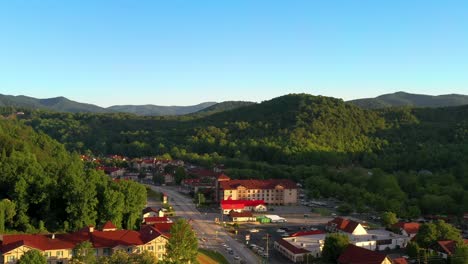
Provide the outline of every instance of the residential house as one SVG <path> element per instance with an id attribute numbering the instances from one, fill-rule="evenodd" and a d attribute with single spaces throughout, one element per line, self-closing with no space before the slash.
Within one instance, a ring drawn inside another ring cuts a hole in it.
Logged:
<path id="1" fill-rule="evenodd" d="M 253 180 L 236 180 L 218 179 L 217 186 L 218 199 L 223 200 L 229 199 L 236 200 L 263 200 L 266 204 L 273 205 L 290 205 L 297 204 L 297 187 L 295 183 L 288 179 Z"/>
<path id="2" fill-rule="evenodd" d="M 350 244 L 349 244 L 339 257 L 337 262 L 340 264 L 392 264 L 391 259 L 386 255 L 382 253 L 370 250 Z"/>
<path id="3" fill-rule="evenodd" d="M 441 241 L 438 241 L 429 247 L 429 251 L 436 253 L 436 254 L 444 259 L 448 259 L 455 251 L 456 250 L 457 242 L 452 240 L 445 240 Z M 468 239 L 464 239 L 463 242 L 468 245 Z"/>
<path id="4" fill-rule="evenodd" d="M 411 238 L 415 237 L 419 230 L 420 224 L 416 222 L 397 222 L 393 227 L 399 229 L 400 233 Z"/>
<path id="5" fill-rule="evenodd" d="M 355 235 L 363 235 L 367 234 L 367 232 L 365 228 L 359 223 L 355 221 L 339 217 L 337 217 L 331 221 L 327 223 L 325 229 L 330 232 L 347 233 Z"/>
<path id="6" fill-rule="evenodd" d="M 143 251 L 148 251 L 154 254 L 158 259 L 162 259 L 165 253 L 165 246 L 168 240 L 168 234 L 158 230 L 155 226 L 144 226 L 140 231 L 126 230 L 118 230 L 111 222 L 107 222 L 101 230 L 96 230 L 93 225 L 72 233 L 40 235 L 38 234 L 22 234 L 0 235 L 0 263 L 9 264 L 16 263 L 25 252 L 34 249 L 39 251 L 46 256 L 48 263 L 53 264 L 67 264 L 74 255 L 74 248 L 79 244 L 85 241 L 90 241 L 95 251 L 96 257 L 109 256 L 118 250 L 130 253 L 139 253 Z"/>
<path id="7" fill-rule="evenodd" d="M 142 210 L 142 219 L 144 219 L 150 217 L 163 217 L 164 215 L 164 210 L 162 209 L 158 209 L 150 207 L 147 207 Z"/>

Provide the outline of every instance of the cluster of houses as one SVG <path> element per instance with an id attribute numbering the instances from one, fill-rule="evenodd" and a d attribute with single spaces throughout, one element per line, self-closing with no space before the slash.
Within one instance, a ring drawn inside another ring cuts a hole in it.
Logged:
<path id="1" fill-rule="evenodd" d="M 75 232 L 62 234 L 10 234 L 0 235 L 0 263 L 5 264 L 10 264 L 17 263 L 21 256 L 30 250 L 37 250 L 46 256 L 48 264 L 65 264 L 69 263 L 75 254 L 75 247 L 81 243 L 87 241 L 91 242 L 96 257 L 103 257 L 110 256 L 117 251 L 123 251 L 129 253 L 139 253 L 145 251 L 153 253 L 159 260 L 163 259 L 166 249 L 166 245 L 170 236 L 170 230 L 173 222 L 170 218 L 165 216 L 164 210 L 147 207 L 142 212 L 142 216 L 143 222 L 140 226 L 140 231 L 118 229 L 110 220 L 98 228 L 91 225 Z"/>
<path id="2" fill-rule="evenodd" d="M 327 223 L 325 230 L 331 233 L 340 233 L 348 237 L 350 244 L 338 259 L 338 264 L 363 263 L 388 264 L 404 264 L 408 262 L 404 258 L 390 259 L 384 252 L 389 250 L 403 248 L 415 237 L 419 230 L 420 223 L 408 223 L 400 222 L 394 225 L 395 229 L 400 230 L 396 233 L 384 229 L 370 230 L 366 229 L 361 223 L 348 219 L 338 217 Z M 295 263 L 300 263 L 304 262 L 309 258 L 316 258 L 321 256 L 327 234 L 326 232 L 318 230 L 316 231 L 308 231 L 295 233 L 289 237 L 282 238 L 274 242 L 274 248 L 284 256 Z M 429 248 L 430 251 L 445 259 L 453 254 L 456 246 L 455 241 L 439 241 Z M 464 243 L 468 243 L 467 239 Z"/>

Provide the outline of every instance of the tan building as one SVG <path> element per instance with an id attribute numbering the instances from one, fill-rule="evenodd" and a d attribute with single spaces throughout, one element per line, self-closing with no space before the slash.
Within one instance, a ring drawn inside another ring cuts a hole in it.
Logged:
<path id="1" fill-rule="evenodd" d="M 293 181 L 286 179 L 271 179 L 269 180 L 228 180 L 218 181 L 218 191 L 220 200 L 264 200 L 265 204 L 276 205 L 292 205 L 297 203 L 297 186 Z"/>
<path id="2" fill-rule="evenodd" d="M 111 222 L 107 222 L 101 230 L 97 230 L 92 226 L 87 227 L 74 233 L 41 235 L 24 234 L 14 235 L 0 235 L 0 263 L 5 264 L 12 264 L 17 262 L 23 254 L 30 250 L 34 249 L 43 253 L 47 258 L 48 263 L 53 264 L 67 264 L 73 256 L 73 250 L 77 244 L 90 240 L 95 250 L 96 257 L 109 256 L 115 252 L 121 250 L 130 253 L 139 253 L 145 251 L 152 252 L 158 259 L 162 259 L 165 253 L 165 248 L 168 238 L 167 230 L 161 231 L 156 226 L 144 226 L 140 231 L 126 230 L 118 230 Z"/>

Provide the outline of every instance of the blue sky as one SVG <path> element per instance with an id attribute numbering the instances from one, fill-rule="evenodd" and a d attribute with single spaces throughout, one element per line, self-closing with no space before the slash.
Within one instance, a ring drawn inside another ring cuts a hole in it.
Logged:
<path id="1" fill-rule="evenodd" d="M 371 0 L 289 1 L 235 0 L 187 0 L 147 1 L 139 0 L 79 1 L 17 0 L 0 2 L 0 93 L 17 95 L 22 94 L 43 98 L 63 95 L 71 99 L 106 106 L 117 104 L 187 105 L 207 101 L 241 100 L 260 101 L 289 93 L 302 92 L 348 99 L 376 96 L 385 93 L 400 91 L 429 94 L 468 93 L 468 1 Z"/>

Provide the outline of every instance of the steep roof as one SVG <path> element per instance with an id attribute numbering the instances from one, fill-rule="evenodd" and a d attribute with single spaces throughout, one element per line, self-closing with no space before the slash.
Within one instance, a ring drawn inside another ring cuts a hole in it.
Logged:
<path id="1" fill-rule="evenodd" d="M 339 230 L 349 233 L 353 233 L 356 228 L 361 224 L 355 221 L 339 217 L 337 217 L 331 221 L 326 224 L 329 226 L 334 226 Z"/>
<path id="2" fill-rule="evenodd" d="M 447 255 L 451 255 L 455 252 L 456 246 L 457 245 L 456 241 L 450 240 L 445 240 L 441 241 L 437 241 L 435 245 L 434 245 L 430 247 L 438 251 L 443 250 L 441 251 L 447 254 Z M 465 239 L 462 241 L 466 244 L 468 244 L 468 239 Z"/>
<path id="3" fill-rule="evenodd" d="M 340 264 L 381 264 L 387 257 L 386 255 L 379 252 L 373 251 L 353 245 L 354 244 L 349 244 L 340 256 L 339 255 L 338 262 Z"/>
<path id="4" fill-rule="evenodd" d="M 399 228 L 405 230 L 406 233 L 411 234 L 417 234 L 418 230 L 419 232 L 420 223 L 414 222 L 399 222 L 394 225 L 394 226 Z"/>
<path id="5" fill-rule="evenodd" d="M 109 230 L 115 230 L 118 228 L 110 221 L 108 221 L 103 225 L 102 230 L 102 231 Z"/>
<path id="6" fill-rule="evenodd" d="M 221 189 L 228 190 L 232 190 L 237 189 L 240 185 L 248 189 L 275 189 L 276 186 L 281 186 L 287 189 L 297 189 L 296 184 L 292 181 L 288 179 L 271 179 L 269 180 L 235 180 L 223 181 L 219 182 Z"/>

